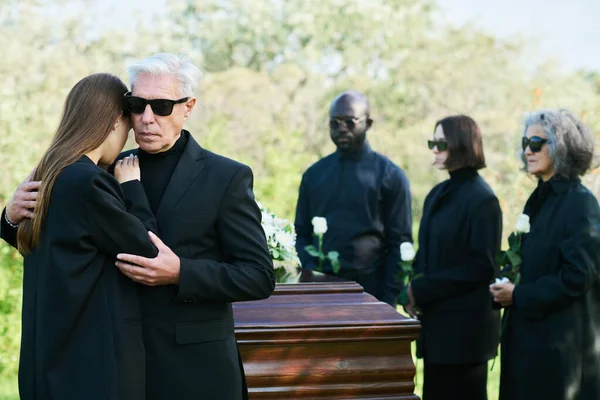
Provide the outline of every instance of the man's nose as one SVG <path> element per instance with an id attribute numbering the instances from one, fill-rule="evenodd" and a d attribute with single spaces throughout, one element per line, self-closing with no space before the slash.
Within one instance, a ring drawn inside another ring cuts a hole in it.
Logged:
<path id="1" fill-rule="evenodd" d="M 148 124 L 154 122 L 155 118 L 155 115 L 151 108 L 152 107 L 148 104 L 147 104 L 142 115 L 142 122 L 146 124 Z"/>

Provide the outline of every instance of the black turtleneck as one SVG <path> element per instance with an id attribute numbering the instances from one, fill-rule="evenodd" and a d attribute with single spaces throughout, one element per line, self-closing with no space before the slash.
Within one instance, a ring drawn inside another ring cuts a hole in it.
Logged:
<path id="1" fill-rule="evenodd" d="M 545 182 L 543 180 L 539 179 L 537 188 L 534 191 L 528 200 L 525 207 L 524 212 L 526 214 L 530 217 L 530 224 L 534 224 L 533 223 L 543 206 L 552 190 L 551 181 L 558 179 L 554 177 L 549 180 Z"/>
<path id="2" fill-rule="evenodd" d="M 472 167 L 464 167 L 449 172 L 451 184 L 462 183 L 478 175 L 478 173 L 476 169 Z"/>
<path id="3" fill-rule="evenodd" d="M 445 196 L 446 194 L 455 189 L 460 185 L 465 182 L 479 175 L 478 174 L 477 169 L 472 167 L 463 167 L 452 171 L 449 171 L 450 179 L 443 182 L 439 192 L 441 197 Z"/>
<path id="4" fill-rule="evenodd" d="M 189 133 L 183 130 L 179 138 L 171 148 L 166 151 L 154 154 L 147 153 L 140 148 L 137 154 L 140 160 L 141 180 L 151 207 L 152 213 L 156 215 L 158 207 L 171 177 L 188 141 Z"/>

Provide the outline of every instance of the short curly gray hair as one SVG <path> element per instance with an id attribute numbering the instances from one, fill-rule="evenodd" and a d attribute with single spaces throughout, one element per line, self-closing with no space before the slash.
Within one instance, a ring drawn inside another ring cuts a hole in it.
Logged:
<path id="1" fill-rule="evenodd" d="M 583 175 L 591 168 L 594 157 L 594 137 L 590 129 L 571 113 L 563 108 L 556 110 L 542 110 L 531 113 L 525 118 L 523 137 L 531 125 L 540 125 L 548 138 L 549 154 L 554 166 L 555 174 L 572 179 Z M 523 151 L 521 155 L 525 171 L 528 165 Z"/>
<path id="2" fill-rule="evenodd" d="M 180 83 L 180 95 L 184 97 L 193 97 L 202 75 L 200 69 L 193 64 L 188 57 L 182 54 L 157 53 L 135 63 L 128 68 L 129 79 L 132 89 L 139 74 L 147 74 L 155 76 L 168 75 L 174 75 Z"/>

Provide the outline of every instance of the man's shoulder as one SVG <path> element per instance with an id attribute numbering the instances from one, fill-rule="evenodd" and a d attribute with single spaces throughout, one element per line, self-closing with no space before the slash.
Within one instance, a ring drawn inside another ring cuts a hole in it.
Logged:
<path id="1" fill-rule="evenodd" d="M 138 148 L 134 148 L 134 149 L 127 150 L 120 153 L 113 163 L 128 156 L 132 154 L 137 154 L 138 150 Z"/>
<path id="2" fill-rule="evenodd" d="M 232 177 L 238 173 L 238 171 L 252 175 L 253 173 L 251 167 L 241 162 L 202 148 L 205 167 L 209 168 L 220 176 L 222 180 L 227 180 L 227 177 Z"/>
<path id="3" fill-rule="evenodd" d="M 322 169 L 327 167 L 333 163 L 335 159 L 336 155 L 336 153 L 334 152 L 320 159 L 307 168 L 306 172 L 305 170 L 305 175 L 308 174 L 321 173 Z"/>
<path id="4" fill-rule="evenodd" d="M 249 166 L 241 162 L 214 152 L 207 150 L 203 148 L 204 156 L 207 163 L 217 166 L 220 168 L 224 168 L 234 170 L 245 167 L 250 168 Z"/>
<path id="5" fill-rule="evenodd" d="M 373 150 L 371 154 L 374 161 L 379 167 L 378 170 L 388 178 L 396 181 L 408 182 L 408 178 L 404 170 L 393 161 L 387 156 L 381 153 L 374 151 Z"/>
<path id="6" fill-rule="evenodd" d="M 372 150 L 371 155 L 374 161 L 383 165 L 391 169 L 395 169 L 401 171 L 403 170 L 393 161 L 386 155 L 383 154 L 377 151 Z"/>

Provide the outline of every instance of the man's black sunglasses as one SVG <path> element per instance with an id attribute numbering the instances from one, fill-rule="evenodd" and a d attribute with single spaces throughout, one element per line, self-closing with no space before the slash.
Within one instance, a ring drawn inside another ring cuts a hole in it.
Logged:
<path id="1" fill-rule="evenodd" d="M 344 124 L 349 130 L 353 130 L 357 125 L 359 122 L 365 118 L 365 116 L 357 118 L 331 118 L 329 122 L 329 124 L 330 128 L 336 130 L 340 128 L 341 124 Z"/>
<path id="2" fill-rule="evenodd" d="M 432 150 L 437 146 L 438 151 L 446 151 L 448 148 L 448 142 L 444 140 L 428 140 L 428 147 L 431 151 Z"/>
<path id="3" fill-rule="evenodd" d="M 148 100 L 140 97 L 132 96 L 131 92 L 125 93 L 125 104 L 128 111 L 135 114 L 139 114 L 143 113 L 147 105 L 149 104 L 154 114 L 161 116 L 167 116 L 171 114 L 175 104 L 183 103 L 189 100 L 189 97 L 185 97 L 178 100 L 158 99 Z"/>
<path id="4" fill-rule="evenodd" d="M 535 153 L 541 151 L 542 148 L 544 144 L 548 142 L 548 139 L 545 139 L 538 136 L 532 136 L 531 138 L 523 137 L 522 140 L 522 148 L 524 152 L 529 145 L 530 150 Z"/>

